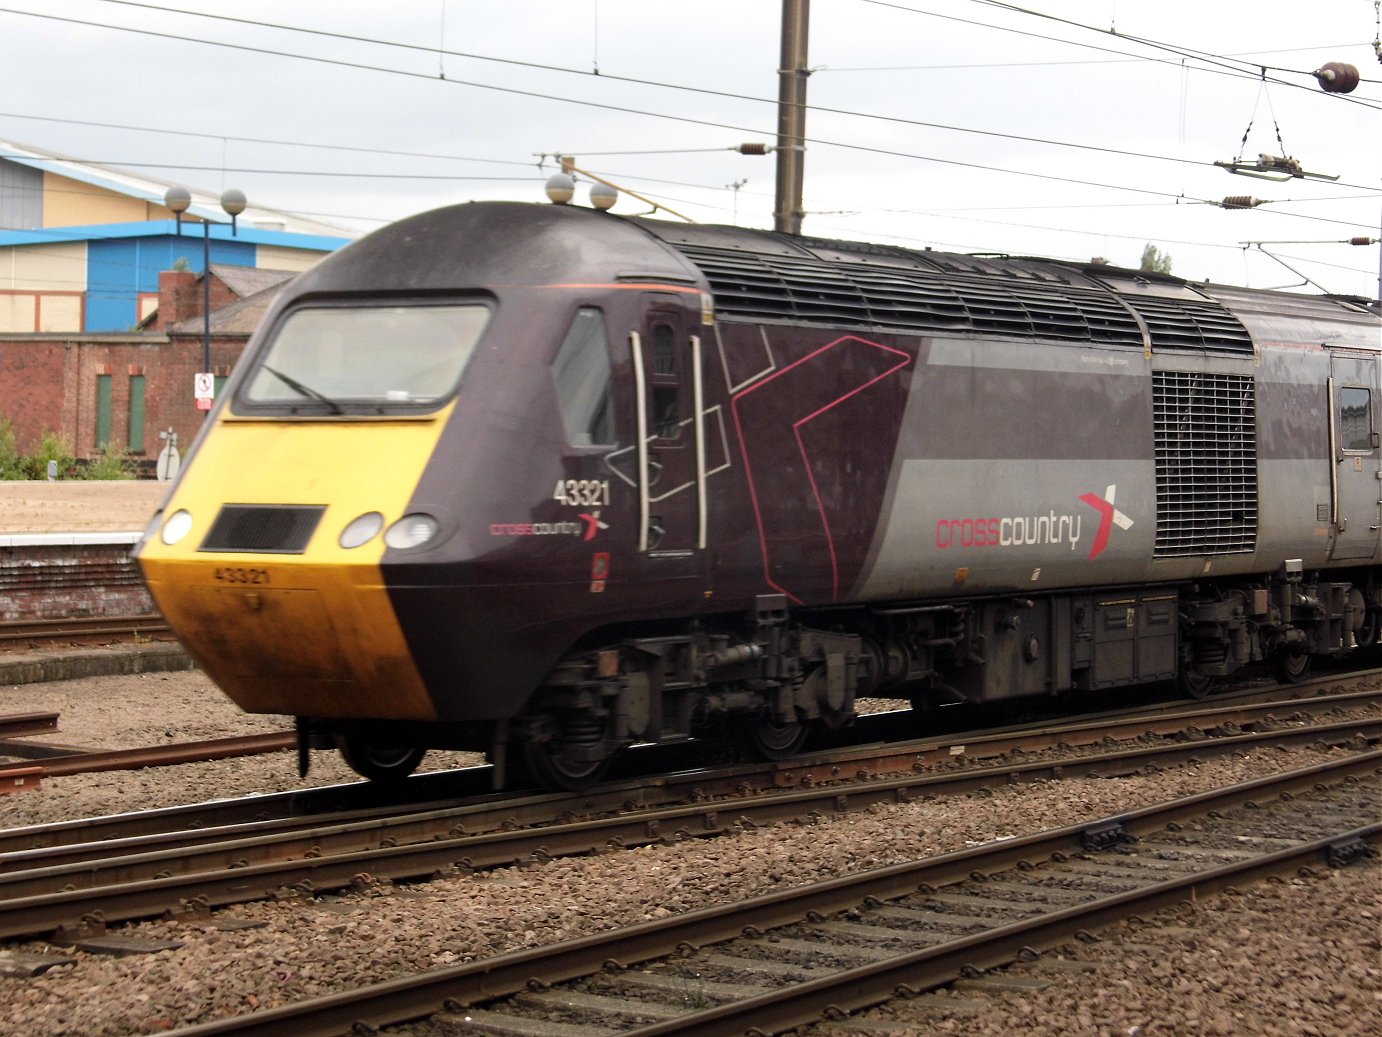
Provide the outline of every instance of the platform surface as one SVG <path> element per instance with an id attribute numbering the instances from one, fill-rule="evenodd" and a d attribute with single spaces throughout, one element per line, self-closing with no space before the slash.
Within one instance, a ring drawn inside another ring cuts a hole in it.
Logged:
<path id="1" fill-rule="evenodd" d="M 37 534 L 144 531 L 171 484 L 149 480 L 74 481 L 0 481 L 0 534 Z"/>

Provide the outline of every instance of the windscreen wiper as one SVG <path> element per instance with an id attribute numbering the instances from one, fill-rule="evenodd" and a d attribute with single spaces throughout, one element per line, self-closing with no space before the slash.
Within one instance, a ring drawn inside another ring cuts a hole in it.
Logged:
<path id="1" fill-rule="evenodd" d="M 261 368 L 276 377 L 290 388 L 304 397 L 322 403 L 328 408 L 330 413 L 337 414 L 345 413 L 336 401 L 292 377 L 266 364 Z"/>

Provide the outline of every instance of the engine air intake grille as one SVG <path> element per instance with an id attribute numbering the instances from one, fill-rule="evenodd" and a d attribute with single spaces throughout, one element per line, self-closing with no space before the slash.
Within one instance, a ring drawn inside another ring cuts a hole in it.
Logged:
<path id="1" fill-rule="evenodd" d="M 974 332 L 1021 337 L 1043 337 L 1079 341 L 1118 342 L 1141 346 L 1144 337 L 1135 317 L 1111 293 L 1023 276 L 1002 277 L 828 261 L 805 257 L 749 253 L 679 243 L 678 247 L 702 272 L 711 286 L 717 313 L 759 320 L 779 320 L 904 331 Z"/>
<path id="2" fill-rule="evenodd" d="M 210 552 L 249 552 L 295 554 L 303 553 L 325 510 L 323 506 L 258 505 L 224 505 L 199 550 Z"/>
<path id="3" fill-rule="evenodd" d="M 912 332 L 969 333 L 1137 346 L 1163 349 L 1252 354 L 1251 335 L 1228 310 L 1214 301 L 1120 295 L 1102 288 L 1072 283 L 1053 265 L 1042 267 L 1032 261 L 976 261 L 967 269 L 954 256 L 915 254 L 924 266 L 888 266 L 806 256 L 759 253 L 681 242 L 674 246 L 698 267 L 709 283 L 719 314 L 753 320 L 774 320 Z"/>
<path id="4" fill-rule="evenodd" d="M 1252 377 L 1201 373 L 1153 372 L 1157 506 L 1155 557 L 1248 553 L 1255 549 L 1258 517 L 1254 387 Z"/>
<path id="5" fill-rule="evenodd" d="M 1241 354 L 1253 355 L 1252 338 L 1240 321 L 1224 307 L 1212 302 L 1181 299 L 1161 299 L 1142 297 L 1125 297 L 1146 322 L 1154 349 Z"/>

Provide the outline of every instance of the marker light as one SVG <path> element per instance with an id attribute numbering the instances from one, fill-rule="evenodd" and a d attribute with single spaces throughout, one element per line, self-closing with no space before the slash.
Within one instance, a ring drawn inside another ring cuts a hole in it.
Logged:
<path id="1" fill-rule="evenodd" d="M 345 527 L 340 536 L 339 543 L 342 548 L 349 549 L 360 547 L 375 537 L 383 527 L 384 521 L 382 514 L 378 512 L 370 512 L 359 516 L 353 520 Z"/>
<path id="2" fill-rule="evenodd" d="M 432 516 L 421 513 L 414 513 L 403 517 L 389 527 L 384 536 L 384 541 L 388 547 L 398 549 L 410 549 L 424 545 L 436 535 L 439 529 L 439 523 Z"/>
<path id="3" fill-rule="evenodd" d="M 183 510 L 177 510 L 169 519 L 162 529 L 161 538 L 165 545 L 172 546 L 181 541 L 190 531 L 193 525 L 193 519 L 189 511 Z"/>

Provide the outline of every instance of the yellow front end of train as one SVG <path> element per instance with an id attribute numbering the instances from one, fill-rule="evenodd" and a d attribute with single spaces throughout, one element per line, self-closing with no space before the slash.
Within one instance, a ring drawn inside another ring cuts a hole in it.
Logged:
<path id="1" fill-rule="evenodd" d="M 381 573 L 386 528 L 406 516 L 407 505 L 450 412 L 450 408 L 400 420 L 331 419 L 315 421 L 236 418 L 223 407 L 137 553 L 158 608 L 204 670 L 246 711 L 337 718 L 435 719 L 436 711 L 413 663 Z M 248 536 L 260 546 L 275 538 L 275 525 L 302 544 L 274 542 L 271 549 L 245 550 L 212 536 L 228 516 L 259 524 Z"/>
<path id="2" fill-rule="evenodd" d="M 446 535 L 438 518 L 408 512 L 408 506 L 454 410 L 460 377 L 489 319 L 492 307 L 484 300 L 365 298 L 300 300 L 271 315 L 252 343 L 164 507 L 136 553 L 157 606 L 201 667 L 246 711 L 325 719 L 427 721 L 438 716 L 393 609 L 383 570 L 384 555 L 431 545 Z"/>

